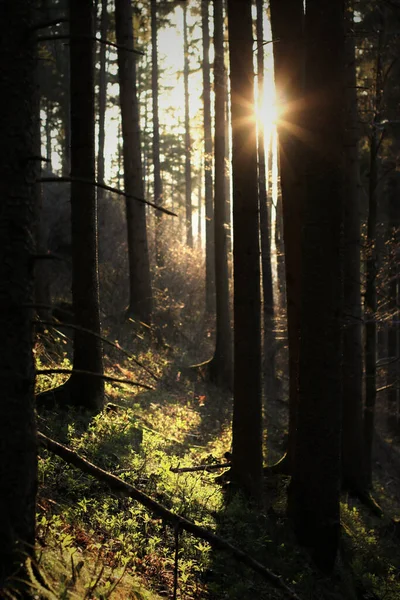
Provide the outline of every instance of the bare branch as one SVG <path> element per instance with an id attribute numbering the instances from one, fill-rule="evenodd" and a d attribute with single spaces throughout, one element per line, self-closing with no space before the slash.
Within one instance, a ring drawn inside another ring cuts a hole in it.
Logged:
<path id="1" fill-rule="evenodd" d="M 40 22 L 37 23 L 30 28 L 31 33 L 32 32 L 49 27 L 68 22 L 68 18 L 56 18 L 56 19 Z"/>
<path id="2" fill-rule="evenodd" d="M 117 188 L 112 187 L 95 181 L 88 180 L 84 178 L 70 177 L 43 177 L 37 180 L 37 181 L 45 183 L 68 183 L 77 182 L 95 186 L 100 188 L 123 196 L 127 198 L 131 198 L 140 202 L 148 205 L 166 214 L 173 216 L 177 216 L 177 214 L 142 198 L 140 198 L 130 194 L 128 194 Z"/>
<path id="3" fill-rule="evenodd" d="M 144 52 L 121 45 L 119 45 L 106 39 L 93 36 L 72 36 L 68 34 L 55 34 L 49 35 L 37 36 L 36 40 L 39 42 L 49 41 L 66 40 L 72 40 L 70 39 L 79 40 L 92 40 L 115 48 L 120 49 L 134 53 L 143 56 Z"/>
<path id="4" fill-rule="evenodd" d="M 283 590 L 287 596 L 293 600 L 300 600 L 299 596 L 285 584 L 281 577 L 270 570 L 246 553 L 225 540 L 206 529 L 197 525 L 183 517 L 174 513 L 139 490 L 110 473 L 96 466 L 68 448 L 49 438 L 38 431 L 38 441 L 40 445 L 76 467 L 108 485 L 111 489 L 134 499 L 165 521 L 174 527 L 187 531 L 196 537 L 204 540 L 209 543 L 212 547 L 226 552 L 236 559 L 260 574 L 263 578 L 269 582 L 276 588 Z"/>
<path id="5" fill-rule="evenodd" d="M 90 334 L 97 337 L 105 343 L 115 348 L 120 351 L 133 361 L 136 364 L 143 369 L 154 379 L 158 381 L 159 379 L 149 368 L 136 358 L 129 352 L 118 344 L 113 342 L 91 330 L 71 323 L 60 323 L 59 327 L 64 327 Z M 52 305 L 40 304 L 24 305 L 28 308 L 46 308 L 50 309 L 57 308 Z M 50 326 L 56 329 L 57 325 L 54 322 L 40 319 L 40 323 Z M 57 309 L 66 314 L 71 316 L 71 311 L 61 309 Z"/>
<path id="6" fill-rule="evenodd" d="M 99 378 L 111 383 L 120 383 L 143 388 L 149 390 L 154 390 L 155 388 L 151 386 L 134 381 L 135 380 L 117 378 L 99 373 L 94 373 L 94 372 L 76 369 L 71 369 L 56 368 L 52 369 L 36 369 L 36 375 L 63 374 L 70 374 L 74 373 L 92 376 L 93 377 Z"/>

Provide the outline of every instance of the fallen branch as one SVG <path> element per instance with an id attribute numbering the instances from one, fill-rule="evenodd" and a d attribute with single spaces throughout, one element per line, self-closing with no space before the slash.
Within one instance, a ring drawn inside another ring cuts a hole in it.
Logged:
<path id="1" fill-rule="evenodd" d="M 121 383 L 142 388 L 153 391 L 155 388 L 151 386 L 137 382 L 133 380 L 128 379 L 116 378 L 115 377 L 89 371 L 74 369 L 55 368 L 53 369 L 36 369 L 36 375 L 63 374 L 70 374 L 74 373 L 86 375 L 99 378 L 112 383 Z"/>
<path id="2" fill-rule="evenodd" d="M 300 600 L 299 596 L 283 582 L 282 578 L 264 566 L 245 552 L 234 546 L 224 539 L 180 516 L 172 512 L 139 490 L 112 474 L 107 472 L 88 461 L 69 448 L 49 438 L 38 431 L 38 441 L 40 445 L 76 467 L 108 485 L 111 489 L 134 499 L 177 529 L 184 530 L 209 543 L 212 547 L 226 552 L 258 573 L 275 587 L 283 590 L 291 600 Z"/>
<path id="3" fill-rule="evenodd" d="M 148 205 L 162 212 L 171 216 L 177 216 L 177 214 L 169 210 L 157 205 L 152 202 L 136 196 L 128 194 L 121 190 L 95 181 L 83 178 L 77 177 L 42 177 L 37 180 L 38 182 L 49 183 L 69 183 L 76 182 L 91 185 L 93 185 L 97 187 L 125 197 L 127 198 L 131 198 L 135 200 Z"/>
<path id="4" fill-rule="evenodd" d="M 183 473 L 203 471 L 209 471 L 216 470 L 224 468 L 227 468 L 232 466 L 230 462 L 215 464 L 195 466 L 194 467 L 170 468 L 170 471 L 174 473 Z"/>

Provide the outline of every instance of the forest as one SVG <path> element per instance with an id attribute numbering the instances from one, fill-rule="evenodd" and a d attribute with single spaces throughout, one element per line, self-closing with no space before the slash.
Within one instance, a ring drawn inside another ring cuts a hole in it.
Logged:
<path id="1" fill-rule="evenodd" d="M 400 593 L 400 0 L 0 0 L 0 597 L 9 600 L 286 600 L 397 600 Z"/>

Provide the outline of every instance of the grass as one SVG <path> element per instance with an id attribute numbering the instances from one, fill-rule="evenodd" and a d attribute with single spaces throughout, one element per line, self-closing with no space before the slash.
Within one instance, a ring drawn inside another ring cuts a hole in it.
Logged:
<path id="1" fill-rule="evenodd" d="M 342 505 L 342 546 L 335 573 L 328 579 L 317 572 L 305 553 L 297 547 L 285 516 L 287 477 L 275 475 L 265 481 L 266 510 L 261 515 L 250 510 L 238 497 L 227 506 L 224 488 L 214 482 L 218 473 L 172 473 L 169 468 L 221 461 L 225 452 L 230 449 L 231 398 L 203 380 L 200 374 L 186 367 L 199 361 L 199 356 L 189 351 L 187 345 L 175 350 L 138 339 L 135 356 L 160 378 L 154 391 L 139 391 L 124 385 L 106 385 L 107 400 L 111 406 L 91 420 L 75 410 L 45 412 L 38 415 L 38 428 L 47 435 L 67 445 L 97 465 L 119 476 L 167 507 L 226 538 L 284 577 L 303 599 L 331 600 L 369 598 L 394 600 L 400 597 L 399 565 L 400 561 L 399 541 L 389 519 L 380 520 L 370 515 L 365 508 L 344 497 Z M 173 597 L 176 532 L 135 501 L 115 494 L 104 485 L 41 449 L 39 459 L 39 480 L 37 548 L 37 565 L 46 583 L 40 582 L 32 569 L 32 583 L 38 598 L 86 599 L 129 598 L 142 600 Z M 206 543 L 182 532 L 178 539 L 178 599 L 278 600 L 285 597 L 248 569 L 239 565 L 229 556 L 216 552 Z M 70 366 L 64 337 L 37 342 L 36 355 L 39 367 Z M 106 357 L 106 371 L 151 384 L 155 381 L 133 361 L 111 348 Z M 66 377 L 55 375 L 39 378 L 38 390 L 59 385 Z M 282 433 L 275 421 L 268 443 L 276 453 Z M 119 344 L 135 349 L 129 342 L 129 330 L 119 331 Z M 399 500 L 392 496 L 386 498 L 392 516 L 399 508 Z M 384 501 L 385 486 L 377 480 Z"/>

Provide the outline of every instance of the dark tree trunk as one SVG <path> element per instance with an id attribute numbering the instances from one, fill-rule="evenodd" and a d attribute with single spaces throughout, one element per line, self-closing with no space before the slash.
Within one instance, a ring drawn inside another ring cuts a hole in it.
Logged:
<path id="1" fill-rule="evenodd" d="M 163 190 L 161 174 L 160 155 L 160 136 L 159 113 L 159 102 L 158 83 L 159 75 L 158 58 L 157 25 L 157 0 L 151 0 L 151 28 L 152 50 L 152 95 L 153 117 L 153 143 L 152 147 L 153 155 L 154 181 L 154 202 L 157 206 L 161 206 L 163 201 Z M 164 262 L 162 249 L 161 245 L 162 241 L 162 213 L 156 210 L 155 237 L 155 246 L 156 262 L 158 267 L 162 267 Z"/>
<path id="2" fill-rule="evenodd" d="M 265 135 L 264 124 L 260 119 L 258 123 L 258 175 L 259 197 L 261 256 L 263 299 L 263 370 L 266 395 L 268 399 L 272 399 L 276 396 L 275 375 L 275 350 L 274 327 L 274 311 L 270 240 L 269 221 L 267 198 L 266 173 L 265 144 Z M 257 0 L 256 4 L 257 10 L 257 20 L 256 24 L 257 38 L 257 78 L 259 110 L 257 114 L 261 114 L 264 91 L 264 55 L 263 32 L 264 0 Z"/>
<path id="3" fill-rule="evenodd" d="M 98 275 L 97 215 L 96 191 L 94 186 L 73 180 L 71 186 L 72 283 L 72 295 L 75 322 L 78 328 L 74 332 L 74 348 L 73 369 L 103 374 L 102 347 L 100 339 L 96 336 L 100 335 L 99 286 Z M 71 37 L 70 45 L 71 123 L 71 177 L 93 181 L 95 178 L 94 43 L 93 4 L 92 0 L 69 0 L 69 13 Z M 101 379 L 74 372 L 67 384 L 69 394 L 67 402 L 92 410 L 101 410 L 104 399 L 104 383 Z M 91 330 L 95 335 L 84 332 L 78 327 Z"/>
<path id="4" fill-rule="evenodd" d="M 214 65 L 215 101 L 215 147 L 214 162 L 215 166 L 214 225 L 215 253 L 216 318 L 216 346 L 214 356 L 210 364 L 210 376 L 213 381 L 225 387 L 232 388 L 233 367 L 232 360 L 232 342 L 229 295 L 229 281 L 227 247 L 225 188 L 225 86 L 224 49 L 223 0 L 214 0 L 214 50 L 215 54 Z"/>
<path id="5" fill-rule="evenodd" d="M 44 320 L 48 320 L 50 316 L 50 306 L 51 302 L 50 287 L 50 276 L 48 260 L 38 260 L 34 267 L 34 295 L 37 315 Z M 43 219 L 42 209 L 43 203 L 43 191 L 42 184 L 38 181 L 35 187 L 35 217 L 34 221 L 35 245 L 36 253 L 43 256 L 47 253 L 47 247 Z M 38 64 L 35 71 L 36 84 L 36 91 L 34 99 L 35 103 L 33 108 L 34 112 L 34 152 L 35 156 L 41 156 L 41 124 L 40 109 L 41 101 L 38 82 Z M 36 179 L 40 180 L 42 169 L 42 162 L 37 160 L 35 166 L 35 173 Z"/>
<path id="6" fill-rule="evenodd" d="M 227 249 L 228 257 L 230 257 L 232 250 L 232 228 L 231 205 L 231 176 L 230 153 L 230 133 L 231 129 L 230 116 L 230 103 L 229 80 L 227 69 L 225 69 L 225 135 L 225 204 L 227 236 Z M 229 258 L 228 267 L 229 265 L 230 279 L 232 276 L 231 260 Z"/>
<path id="7" fill-rule="evenodd" d="M 191 163 L 191 146 L 190 123 L 190 118 L 189 73 L 189 49 L 188 36 L 187 13 L 187 2 L 183 6 L 183 18 L 184 54 L 184 93 L 185 115 L 185 188 L 186 228 L 186 243 L 192 249 L 193 245 L 192 206 L 192 186 Z"/>
<path id="8" fill-rule="evenodd" d="M 46 163 L 48 168 L 51 172 L 52 166 L 51 167 L 52 156 L 52 141 L 51 134 L 52 122 L 51 118 L 52 108 L 50 101 L 47 100 L 46 105 L 46 120 L 45 125 L 46 147 L 46 157 L 50 162 Z"/>
<path id="9" fill-rule="evenodd" d="M 119 78 L 123 144 L 124 170 L 124 180 L 125 192 L 136 197 L 143 198 L 144 194 L 141 151 L 139 111 L 136 78 L 136 58 L 133 52 L 118 48 L 118 74 Z M 129 274 L 130 298 L 128 314 L 137 318 L 146 323 L 150 323 L 152 316 L 152 295 L 146 223 L 145 205 L 131 198 L 126 198 L 126 210 L 128 234 Z M 116 38 L 118 45 L 134 49 L 131 0 L 115 0 L 115 11 Z"/>
<path id="10" fill-rule="evenodd" d="M 97 179 L 99 183 L 105 183 L 105 162 L 104 158 L 105 140 L 105 121 L 107 98 L 107 76 L 106 65 L 107 61 L 106 44 L 100 44 L 100 53 L 99 60 L 100 64 L 99 81 L 99 113 L 98 146 L 97 169 Z M 108 31 L 108 12 L 107 8 L 108 0 L 102 0 L 100 28 L 100 37 L 106 40 Z M 102 198 L 105 192 L 101 188 L 97 188 L 97 198 L 99 202 Z"/>
<path id="11" fill-rule="evenodd" d="M 247 496 L 258 502 L 261 497 L 262 463 L 261 375 L 260 304 L 260 270 L 256 132 L 254 116 L 254 97 L 253 42 L 251 4 L 236 0 L 228 0 L 228 16 L 231 94 L 232 134 L 233 212 L 234 242 L 234 386 L 233 431 L 233 476 L 237 484 Z"/>
<path id="12" fill-rule="evenodd" d="M 389 362 L 387 383 L 389 387 L 387 396 L 388 404 L 388 424 L 390 429 L 393 433 L 397 433 L 399 428 L 399 357 L 400 349 L 399 345 L 400 301 L 400 284 L 398 255 L 400 247 L 400 209 L 399 196 L 400 190 L 398 173 L 394 172 L 390 177 L 388 184 L 388 240 L 390 245 L 388 294 L 389 302 L 390 319 L 388 331 L 387 348 L 387 357 Z"/>
<path id="13" fill-rule="evenodd" d="M 376 370 L 377 336 L 376 318 L 377 304 L 376 278 L 377 274 L 377 220 L 378 198 L 378 165 L 381 134 L 377 125 L 381 119 L 382 87 L 382 52 L 383 34 L 382 29 L 379 34 L 378 43 L 376 68 L 375 101 L 375 112 L 370 139 L 369 201 L 368 206 L 367 235 L 366 284 L 364 309 L 365 317 L 365 393 L 364 434 L 366 471 L 369 485 L 372 485 L 372 459 L 376 396 Z"/>
<path id="14" fill-rule="evenodd" d="M 213 210 L 212 148 L 211 96 L 210 69 L 209 49 L 210 45 L 209 20 L 209 0 L 202 0 L 201 4 L 202 24 L 203 58 L 202 64 L 203 80 L 203 100 L 204 122 L 204 179 L 205 201 L 205 234 L 206 240 L 205 244 L 206 256 L 206 313 L 211 314 L 215 308 L 215 302 L 214 243 Z"/>
<path id="15" fill-rule="evenodd" d="M 352 27 L 352 16 L 346 11 L 347 32 L 346 43 L 346 92 L 345 173 L 343 266 L 344 290 L 343 368 L 342 372 L 343 388 L 342 475 L 342 487 L 355 493 L 364 495 L 367 488 L 363 441 L 363 399 L 362 395 L 363 367 L 361 291 L 360 274 L 361 267 L 360 252 L 361 233 L 360 229 L 359 166 L 359 152 L 358 145 L 359 135 L 357 101 L 355 59 L 355 45 Z"/>
<path id="16" fill-rule="evenodd" d="M 34 366 L 32 354 L 32 329 L 33 311 L 27 308 L 33 301 L 34 228 L 35 208 L 35 160 L 35 93 L 36 46 L 34 36 L 26 35 L 32 25 L 32 16 L 35 3 L 29 0 L 6 0 L 0 3 L 0 22 L 4 24 L 0 41 L 0 96 L 1 100 L 0 119 L 1 142 L 0 147 L 0 196 L 1 200 L 0 223 L 0 323 L 1 333 L 0 356 L 0 375 L 1 387 L 0 420 L 1 451 L 0 462 L 0 597 L 12 597 L 23 584 L 18 583 L 18 578 L 27 578 L 22 571 L 27 556 L 32 555 L 35 541 L 35 508 L 37 483 L 36 432 L 34 409 Z M 9 585 L 9 596 L 5 591 Z"/>
<path id="17" fill-rule="evenodd" d="M 303 148 L 307 186 L 302 243 L 302 288 L 299 386 L 299 406 L 295 450 L 288 501 L 289 513 L 299 542 L 309 549 L 317 565 L 328 572 L 332 570 L 338 549 L 340 526 L 340 507 L 339 503 L 341 471 L 340 449 L 341 443 L 341 329 L 342 307 L 341 235 L 344 186 L 342 157 L 344 132 L 344 2 L 340 0 L 315 0 L 308 3 L 305 17 L 306 27 L 306 51 L 305 62 L 306 96 L 314 100 L 306 106 L 305 125 L 311 143 Z"/>
<path id="18" fill-rule="evenodd" d="M 282 111 L 282 117 L 278 122 L 279 150 L 282 203 L 283 226 L 285 253 L 286 287 L 289 357 L 289 424 L 288 463 L 290 468 L 294 452 L 298 398 L 299 341 L 301 284 L 301 235 L 304 198 L 304 178 L 302 164 L 303 147 L 304 141 L 297 135 L 302 123 L 302 110 L 301 103 L 304 92 L 304 58 L 303 35 L 304 23 L 303 0 L 289 0 L 284 3 L 280 0 L 270 0 L 270 6 L 272 35 L 279 43 L 274 44 L 275 81 Z"/>

